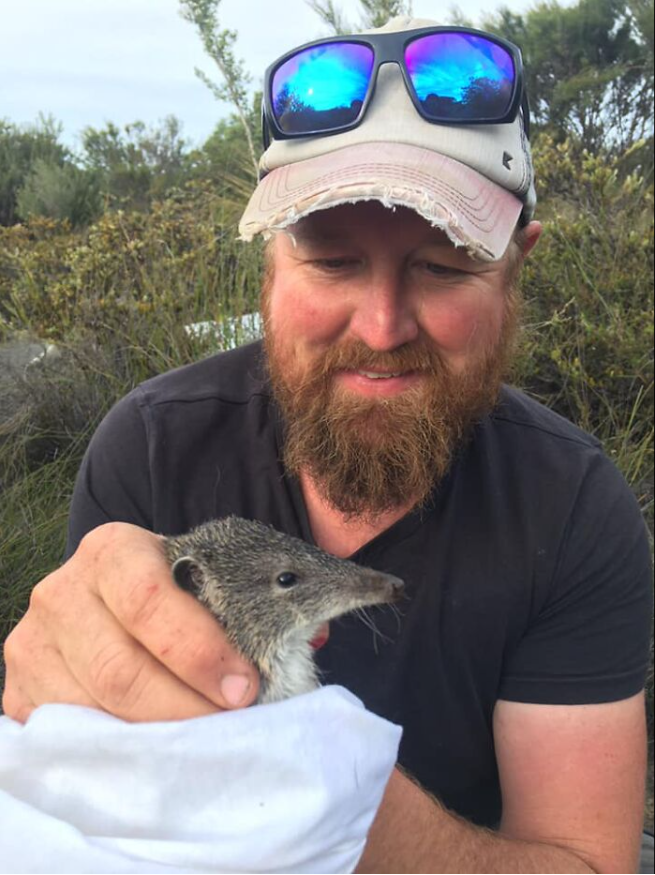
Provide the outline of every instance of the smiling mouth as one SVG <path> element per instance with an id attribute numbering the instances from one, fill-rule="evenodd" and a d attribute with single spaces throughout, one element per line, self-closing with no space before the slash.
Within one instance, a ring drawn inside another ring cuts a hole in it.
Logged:
<path id="1" fill-rule="evenodd" d="M 381 373 L 375 372 L 365 371 L 359 370 L 361 371 L 357 371 L 358 374 L 369 379 L 386 379 L 395 378 L 403 376 L 402 372 L 397 372 Z"/>
<path id="2" fill-rule="evenodd" d="M 336 381 L 348 390 L 369 397 L 390 397 L 420 384 L 421 371 L 412 370 L 396 371 L 383 371 L 352 368 L 339 371 L 335 376 Z"/>

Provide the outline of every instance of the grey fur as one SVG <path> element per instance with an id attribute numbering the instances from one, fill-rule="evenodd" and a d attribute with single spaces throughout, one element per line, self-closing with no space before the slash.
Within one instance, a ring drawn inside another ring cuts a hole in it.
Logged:
<path id="1" fill-rule="evenodd" d="M 354 609 L 397 600 L 404 586 L 400 579 L 332 556 L 314 546 L 260 523 L 233 517 L 207 522 L 187 534 L 165 538 L 166 552 L 177 583 L 194 594 L 216 617 L 237 649 L 257 667 L 261 676 L 259 702 L 272 702 L 315 689 L 318 685 L 311 641 L 323 623 Z M 284 574 L 295 574 L 296 585 L 281 586 L 277 579 Z"/>

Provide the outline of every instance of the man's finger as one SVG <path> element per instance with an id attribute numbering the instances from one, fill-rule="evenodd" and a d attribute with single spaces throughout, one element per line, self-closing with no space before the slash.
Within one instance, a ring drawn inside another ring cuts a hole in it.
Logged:
<path id="1" fill-rule="evenodd" d="M 151 532 L 148 536 L 140 545 L 132 544 L 128 554 L 115 549 L 111 581 L 104 577 L 95 578 L 98 595 L 117 620 L 117 626 L 139 643 L 145 653 L 153 655 L 147 660 L 139 650 L 132 653 L 146 678 L 153 665 L 162 664 L 174 676 L 197 693 L 199 697 L 180 704 L 181 710 L 204 701 L 225 709 L 253 704 L 258 692 L 258 675 L 254 667 L 237 652 L 213 616 L 190 594 L 181 590 L 174 582 L 162 549 L 160 562 L 154 552 Z M 159 669 L 158 678 L 147 697 L 157 695 L 156 690 L 170 681 Z M 104 549 L 111 550 L 111 538 Z M 120 666 L 125 665 L 119 655 Z"/>
<path id="2" fill-rule="evenodd" d="M 48 702 L 60 702 L 98 708 L 98 704 L 84 689 L 71 674 L 58 649 L 48 644 L 30 645 L 30 640 L 20 629 L 18 634 L 12 633 L 7 640 L 5 647 L 6 682 L 2 702 L 4 714 L 19 722 L 25 722 L 33 710 L 39 705 Z M 13 682 L 16 660 L 22 656 L 25 669 L 21 675 L 21 681 Z M 20 644 L 23 637 L 24 645 Z"/>
<path id="3" fill-rule="evenodd" d="M 192 688 L 170 671 L 124 630 L 113 616 L 105 612 L 92 612 L 86 627 L 87 641 L 93 641 L 92 649 L 76 647 L 76 642 L 68 636 L 63 645 L 64 659 L 77 682 L 94 697 L 99 707 L 123 719 L 135 722 L 183 719 L 215 713 L 219 707 Z"/>
<path id="4" fill-rule="evenodd" d="M 2 698 L 2 705 L 3 713 L 8 717 L 20 723 L 26 723 L 36 706 L 20 687 L 15 687 L 9 688 L 5 686 Z"/>

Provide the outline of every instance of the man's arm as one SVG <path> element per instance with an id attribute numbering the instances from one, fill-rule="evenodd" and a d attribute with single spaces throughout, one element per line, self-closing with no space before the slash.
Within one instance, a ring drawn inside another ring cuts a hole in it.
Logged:
<path id="1" fill-rule="evenodd" d="M 586 872 L 636 872 L 643 813 L 646 741 L 643 694 L 619 702 L 595 705 L 561 706 L 498 702 L 494 716 L 494 734 L 503 798 L 503 818 L 499 834 L 474 826 L 449 812 L 398 770 L 392 775 L 357 871 L 382 873 L 459 872 L 473 873 Z"/>

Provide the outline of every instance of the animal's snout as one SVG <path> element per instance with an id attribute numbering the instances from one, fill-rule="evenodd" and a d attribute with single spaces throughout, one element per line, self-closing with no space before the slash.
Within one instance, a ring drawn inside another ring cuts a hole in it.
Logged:
<path id="1" fill-rule="evenodd" d="M 378 591 L 383 595 L 385 601 L 392 602 L 400 600 L 404 594 L 405 586 L 403 580 L 393 575 L 376 571 L 370 571 L 369 583 Z"/>
<path id="2" fill-rule="evenodd" d="M 405 585 L 403 580 L 394 576 L 388 575 L 392 593 L 392 600 L 397 601 L 401 599 L 404 594 L 405 589 Z"/>

